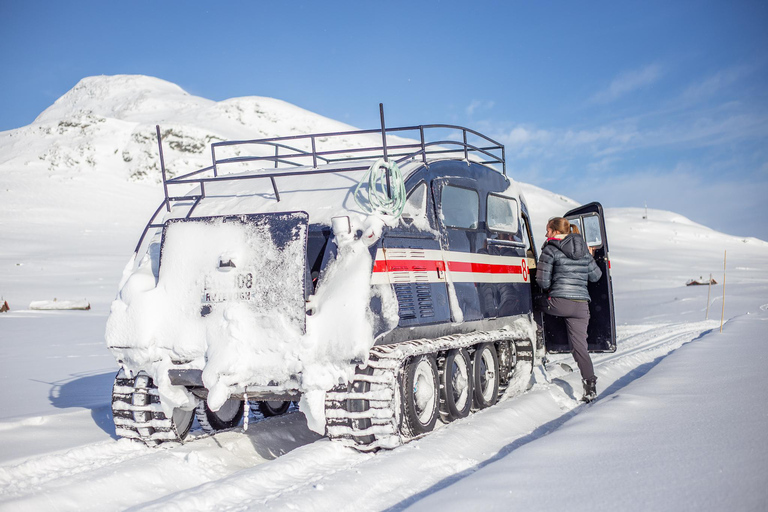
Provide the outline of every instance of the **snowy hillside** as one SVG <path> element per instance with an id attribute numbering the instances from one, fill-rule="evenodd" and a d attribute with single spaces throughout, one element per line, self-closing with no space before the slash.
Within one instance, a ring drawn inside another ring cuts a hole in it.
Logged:
<path id="1" fill-rule="evenodd" d="M 134 181 L 148 178 L 156 182 L 161 179 L 154 125 L 160 125 L 162 129 L 166 167 L 169 175 L 210 164 L 209 143 L 223 140 L 248 139 L 354 129 L 348 125 L 319 116 L 279 100 L 257 97 L 238 98 L 217 102 L 190 95 L 177 86 L 159 79 L 142 76 L 121 75 L 85 78 L 47 109 L 30 126 L 0 133 L 0 164 L 31 169 L 44 168 L 53 173 L 97 169 L 101 172 L 117 172 Z"/>
<path id="2" fill-rule="evenodd" d="M 115 437 L 110 408 L 111 388 L 117 365 L 103 342 L 106 319 L 124 267 L 147 220 L 162 199 L 154 126 L 163 128 L 166 163 L 171 174 L 210 164 L 209 142 L 352 129 L 345 125 L 272 98 L 248 97 L 216 102 L 190 95 L 174 84 L 144 76 L 86 77 L 27 127 L 0 133 L 0 295 L 12 309 L 0 315 L 0 383 L 6 391 L 0 401 L 0 510 L 359 510 L 510 509 L 512 505 L 535 510 L 768 510 L 768 445 L 762 432 L 768 408 L 763 392 L 767 385 L 768 242 L 718 233 L 671 212 L 625 208 L 606 210 L 619 336 L 617 353 L 595 356 L 599 399 L 588 407 L 578 402 L 579 376 L 558 363 L 574 363 L 568 355 L 555 357 L 528 391 L 393 451 L 364 456 L 311 433 L 300 411 L 268 420 L 254 414 L 248 433 L 239 429 L 209 437 L 193 431 L 192 441 L 174 449 L 155 450 Z M 577 206 L 574 200 L 522 183 L 539 242 L 547 219 Z M 31 301 L 88 299 L 90 311 L 31 311 Z M 717 281 L 707 304 L 708 287 L 685 287 L 685 281 L 712 273 Z M 728 251 L 723 334 L 719 333 L 722 304 L 723 252 Z"/>
<path id="3" fill-rule="evenodd" d="M 1 263 L 4 277 L 0 294 L 19 305 L 49 295 L 51 300 L 63 292 L 51 287 L 50 271 L 61 272 L 61 264 L 65 265 L 77 284 L 73 293 L 105 307 L 114 297 L 114 282 L 150 215 L 162 199 L 162 192 L 155 124 L 162 127 L 165 162 L 169 175 L 210 165 L 209 144 L 213 141 L 350 130 L 350 126 L 311 113 L 279 100 L 256 97 L 238 98 L 217 102 L 189 95 L 176 85 L 154 78 L 142 76 L 103 76 L 85 78 L 44 112 L 29 126 L 0 133 L 0 208 L 4 246 Z M 115 257 L 107 267 L 116 272 L 105 277 L 92 267 L 94 260 Z M 104 250 L 104 245 L 120 248 L 115 252 Z M 107 280 L 108 286 L 100 287 L 101 280 Z"/>

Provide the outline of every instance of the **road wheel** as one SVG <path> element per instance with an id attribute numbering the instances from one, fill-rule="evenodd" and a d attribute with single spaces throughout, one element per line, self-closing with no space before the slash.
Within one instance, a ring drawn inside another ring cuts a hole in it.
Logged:
<path id="1" fill-rule="evenodd" d="M 407 426 L 413 436 L 429 432 L 434 428 L 439 412 L 439 382 L 436 362 L 433 355 L 422 355 L 412 359 L 405 367 L 405 379 L 402 391 L 403 415 Z"/>
<path id="2" fill-rule="evenodd" d="M 202 429 L 208 433 L 213 433 L 217 431 L 236 427 L 242 419 L 244 413 L 243 408 L 244 404 L 243 401 L 236 398 L 231 398 L 224 403 L 217 411 L 212 411 L 209 407 L 206 401 L 201 402 L 195 410 L 195 414 Z"/>
<path id="3" fill-rule="evenodd" d="M 470 412 L 473 398 L 473 377 L 471 360 L 467 350 L 462 348 L 450 350 L 446 356 L 440 381 L 441 387 L 441 416 L 446 421 L 451 421 L 455 419 L 466 417 Z"/>
<path id="4" fill-rule="evenodd" d="M 172 419 L 172 428 L 176 433 L 179 439 L 180 440 L 184 440 L 190 431 L 195 418 L 194 410 L 185 410 L 178 408 L 173 410 Z"/>
<path id="5" fill-rule="evenodd" d="M 258 403 L 258 407 L 263 416 L 266 417 L 278 416 L 286 413 L 290 407 L 292 401 L 262 401 Z"/>
<path id="6" fill-rule="evenodd" d="M 474 405 L 475 409 L 483 409 L 491 406 L 495 404 L 498 398 L 499 384 L 499 368 L 498 359 L 495 347 L 492 343 L 485 343 L 478 346 L 474 354 L 473 360 L 474 378 Z"/>

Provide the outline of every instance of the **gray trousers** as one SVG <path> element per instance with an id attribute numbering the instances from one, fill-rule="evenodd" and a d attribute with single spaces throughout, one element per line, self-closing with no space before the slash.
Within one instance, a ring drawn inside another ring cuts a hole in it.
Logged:
<path id="1" fill-rule="evenodd" d="M 588 302 L 580 302 L 564 298 L 550 297 L 548 303 L 547 314 L 564 318 L 566 325 L 568 339 L 572 354 L 579 368 L 583 380 L 591 380 L 595 379 L 594 368 L 588 351 L 587 340 L 587 330 L 590 317 Z"/>

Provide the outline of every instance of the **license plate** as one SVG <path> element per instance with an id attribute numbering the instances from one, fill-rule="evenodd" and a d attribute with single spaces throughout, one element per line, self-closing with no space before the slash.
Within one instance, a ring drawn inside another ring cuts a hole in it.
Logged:
<path id="1" fill-rule="evenodd" d="M 201 303 L 205 304 L 235 301 L 250 301 L 255 298 L 254 289 L 254 276 L 252 272 L 244 273 L 229 273 L 223 274 L 214 278 L 209 277 L 206 281 L 203 291 Z"/>

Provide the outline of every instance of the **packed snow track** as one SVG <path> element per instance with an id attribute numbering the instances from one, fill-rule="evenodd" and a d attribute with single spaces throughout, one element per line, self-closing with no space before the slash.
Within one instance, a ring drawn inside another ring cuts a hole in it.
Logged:
<path id="1" fill-rule="evenodd" d="M 552 431 L 577 414 L 588 414 L 591 406 L 579 402 L 581 392 L 578 372 L 569 372 L 570 356 L 555 356 L 544 369 L 535 369 L 531 389 L 521 394 L 511 389 L 498 405 L 437 429 L 431 434 L 392 451 L 364 454 L 309 432 L 302 414 L 295 410 L 282 417 L 253 418 L 247 433 L 240 428 L 210 436 L 197 429 L 185 444 L 165 449 L 153 449 L 127 439 L 105 441 L 63 451 L 52 452 L 0 466 L 0 493 L 3 510 L 103 509 L 106 501 L 115 509 L 152 510 L 218 510 L 271 509 L 326 510 L 401 509 L 524 445 Z M 719 325 L 715 322 L 621 326 L 617 353 L 594 356 L 599 394 L 597 403 L 644 375 L 657 361 L 684 344 L 701 337 Z M 22 428 L 10 422 L 4 429 Z M 107 501 L 93 496 L 111 496 Z"/>

